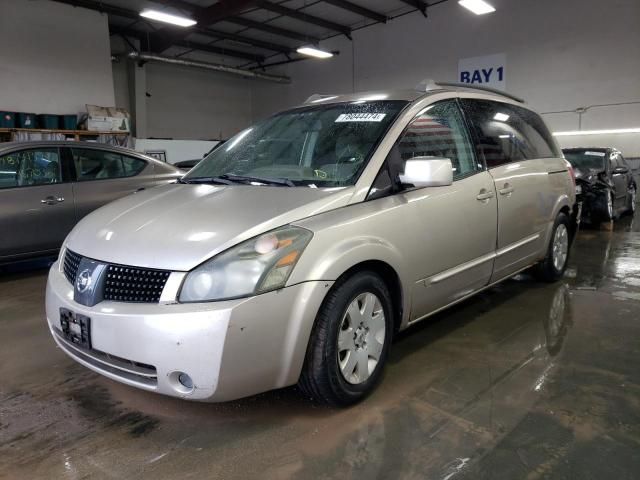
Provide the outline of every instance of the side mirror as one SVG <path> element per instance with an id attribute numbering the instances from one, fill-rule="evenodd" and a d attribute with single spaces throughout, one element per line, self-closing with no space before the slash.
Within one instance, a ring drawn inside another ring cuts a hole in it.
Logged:
<path id="1" fill-rule="evenodd" d="M 405 162 L 404 173 L 398 177 L 403 185 L 412 185 L 417 188 L 441 186 L 447 186 L 452 184 L 453 180 L 453 169 L 451 160 L 449 158 L 431 157 L 423 156 L 425 157 L 415 157 L 410 159 Z"/>

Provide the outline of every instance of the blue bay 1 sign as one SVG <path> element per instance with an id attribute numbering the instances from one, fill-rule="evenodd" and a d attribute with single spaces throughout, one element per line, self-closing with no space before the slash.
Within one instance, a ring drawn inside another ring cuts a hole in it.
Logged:
<path id="1" fill-rule="evenodd" d="M 479 86 L 485 86 L 502 90 L 506 90 L 506 54 L 502 53 L 490 55 L 468 58 L 460 60 L 458 66 L 458 81 L 462 83 L 467 83 Z"/>

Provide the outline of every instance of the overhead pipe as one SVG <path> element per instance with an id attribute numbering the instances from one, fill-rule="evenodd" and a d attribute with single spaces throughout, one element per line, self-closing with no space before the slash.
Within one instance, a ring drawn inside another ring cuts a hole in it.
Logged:
<path id="1" fill-rule="evenodd" d="M 206 69 L 240 76 L 247 78 L 258 79 L 287 84 L 291 82 L 291 78 L 286 76 L 276 75 L 238 68 L 220 64 L 164 56 L 139 52 L 131 52 L 126 56 L 130 59 L 136 61 L 165 63 L 190 67 Z"/>

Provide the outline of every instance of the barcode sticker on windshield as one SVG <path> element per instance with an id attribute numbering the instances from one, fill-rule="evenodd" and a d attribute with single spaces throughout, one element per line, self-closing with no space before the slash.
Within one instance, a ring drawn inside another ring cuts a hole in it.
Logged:
<path id="1" fill-rule="evenodd" d="M 602 152 L 587 151 L 586 150 L 585 155 L 593 156 L 604 157 L 606 153 Z"/>
<path id="2" fill-rule="evenodd" d="M 381 122 L 386 115 L 385 113 L 351 113 L 349 114 L 343 114 L 339 115 L 335 121 L 335 123 L 342 122 Z"/>

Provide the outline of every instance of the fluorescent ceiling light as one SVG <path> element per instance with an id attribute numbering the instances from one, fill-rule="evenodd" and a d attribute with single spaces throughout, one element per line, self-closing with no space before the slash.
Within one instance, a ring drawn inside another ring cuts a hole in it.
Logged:
<path id="1" fill-rule="evenodd" d="M 197 22 L 191 19 L 158 11 L 149 9 L 141 12 L 140 16 L 154 20 L 175 25 L 183 27 L 189 27 L 195 25 Z"/>
<path id="2" fill-rule="evenodd" d="M 481 15 L 494 12 L 495 8 L 483 0 L 459 0 L 459 4 L 472 12 L 477 15 Z"/>
<path id="3" fill-rule="evenodd" d="M 495 115 L 493 118 L 498 121 L 505 122 L 510 118 L 510 116 L 506 114 L 498 112 Z"/>
<path id="4" fill-rule="evenodd" d="M 628 128 L 624 129 L 618 129 L 596 130 L 588 130 L 572 131 L 554 132 L 553 135 L 556 136 L 577 136 L 592 135 L 615 134 L 623 134 L 640 133 L 640 128 Z"/>
<path id="5" fill-rule="evenodd" d="M 301 47 L 297 49 L 298 53 L 317 58 L 329 58 L 333 56 L 333 53 L 329 52 L 313 47 Z"/>

